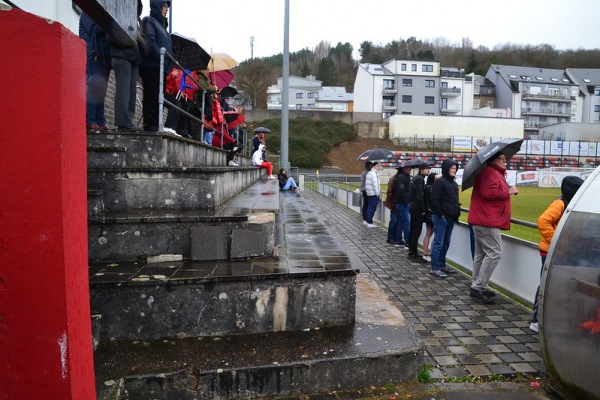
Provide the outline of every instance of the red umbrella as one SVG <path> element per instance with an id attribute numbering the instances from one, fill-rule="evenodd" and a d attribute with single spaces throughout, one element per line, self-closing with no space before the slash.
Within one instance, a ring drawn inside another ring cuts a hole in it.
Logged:
<path id="1" fill-rule="evenodd" d="M 220 89 L 229 86 L 235 75 L 229 70 L 220 70 L 222 71 L 209 72 L 209 77 L 213 85 Z"/>
<path id="2" fill-rule="evenodd" d="M 234 128 L 244 123 L 245 117 L 245 116 L 236 112 L 224 112 L 224 117 L 228 127 L 230 129 Z"/>

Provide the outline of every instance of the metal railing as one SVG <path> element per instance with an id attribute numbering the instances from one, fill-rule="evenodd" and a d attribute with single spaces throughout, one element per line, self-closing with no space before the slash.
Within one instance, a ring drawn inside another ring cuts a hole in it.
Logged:
<path id="1" fill-rule="evenodd" d="M 527 303 L 532 304 L 540 279 L 541 261 L 537 244 L 535 243 L 503 234 L 503 250 L 502 259 L 495 271 L 491 283 L 505 292 L 509 293 Z M 358 190 L 360 185 L 360 175 L 303 174 L 298 178 L 303 189 L 310 189 L 330 198 L 345 207 L 357 213 L 357 229 L 362 229 L 360 218 L 362 195 Z M 465 270 L 472 272 L 471 237 L 471 231 L 468 224 L 459 221 L 454 227 L 451 244 L 447 256 L 448 260 Z M 390 219 L 390 212 L 384 205 L 385 193 L 382 193 L 375 215 L 374 220 L 386 230 Z M 511 218 L 512 223 L 536 229 L 538 224 Z M 418 243 L 422 244 L 425 231 L 424 229 Z M 463 209 L 466 213 L 469 209 Z"/>

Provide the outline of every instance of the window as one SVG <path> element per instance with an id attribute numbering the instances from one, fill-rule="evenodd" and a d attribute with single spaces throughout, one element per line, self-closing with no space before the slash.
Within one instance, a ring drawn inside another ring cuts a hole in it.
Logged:
<path id="1" fill-rule="evenodd" d="M 296 99 L 303 99 L 303 93 L 296 93 Z"/>
<path id="2" fill-rule="evenodd" d="M 446 98 L 441 98 L 440 101 L 441 101 L 440 108 L 444 110 L 448 108 L 448 103 L 447 105 L 448 99 Z"/>
<path id="3" fill-rule="evenodd" d="M 313 98 L 315 97 L 315 93 L 310 92 L 308 93 L 307 94 L 307 98 Z"/>
<path id="4" fill-rule="evenodd" d="M 389 90 L 393 90 L 394 88 L 394 81 L 392 80 L 386 79 L 384 80 L 383 81 L 383 85 L 384 89 Z"/>
<path id="5" fill-rule="evenodd" d="M 425 80 L 425 87 L 434 88 L 435 86 L 435 81 L 433 80 Z"/>
<path id="6" fill-rule="evenodd" d="M 427 112 L 423 115 L 429 116 L 433 116 L 436 114 L 428 112 Z"/>
<path id="7" fill-rule="evenodd" d="M 412 96 L 410 95 L 403 95 L 402 98 L 402 102 L 405 103 L 412 103 Z"/>
<path id="8" fill-rule="evenodd" d="M 422 72 L 433 72 L 433 65 L 425 64 L 423 64 L 422 67 Z"/>
<path id="9" fill-rule="evenodd" d="M 302 108 L 302 104 L 296 104 L 296 108 L 297 110 L 301 110 Z"/>
<path id="10" fill-rule="evenodd" d="M 594 112 L 600 112 L 600 105 L 595 105 L 594 108 Z"/>
<path id="11" fill-rule="evenodd" d="M 434 104 L 434 96 L 425 96 L 425 104 Z"/>
<path id="12" fill-rule="evenodd" d="M 407 65 L 406 63 L 402 63 L 401 66 L 401 71 L 406 71 L 407 69 Z"/>
<path id="13" fill-rule="evenodd" d="M 403 112 L 400 114 L 405 115 L 412 115 L 412 112 Z"/>
<path id="14" fill-rule="evenodd" d="M 408 87 L 412 87 L 412 79 L 402 79 L 402 86 Z"/>
<path id="15" fill-rule="evenodd" d="M 441 82 L 441 87 L 443 88 L 447 88 L 448 86 L 448 82 Z"/>
<path id="16" fill-rule="evenodd" d="M 417 64 L 411 64 L 411 71 L 417 71 Z"/>
<path id="17" fill-rule="evenodd" d="M 596 88 L 594 93 L 596 97 L 597 96 L 600 96 L 600 88 Z"/>

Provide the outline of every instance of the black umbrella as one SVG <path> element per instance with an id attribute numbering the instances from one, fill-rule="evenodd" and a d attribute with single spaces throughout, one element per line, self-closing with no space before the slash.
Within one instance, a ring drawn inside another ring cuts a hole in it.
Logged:
<path id="1" fill-rule="evenodd" d="M 194 71 L 206 69 L 211 58 L 211 56 L 199 45 L 195 39 L 176 33 L 171 33 L 172 49 L 172 56 L 185 68 Z"/>
<path id="2" fill-rule="evenodd" d="M 416 158 L 411 160 L 410 160 L 401 165 L 401 167 L 411 167 L 415 168 L 420 166 L 421 164 L 426 163 L 428 162 L 420 158 Z"/>
<path id="3" fill-rule="evenodd" d="M 239 93 L 238 90 L 232 87 L 228 86 L 225 86 L 220 92 L 221 98 L 232 98 L 236 96 Z"/>
<path id="4" fill-rule="evenodd" d="M 463 191 L 473 186 L 476 178 L 480 171 L 489 164 L 489 160 L 499 153 L 503 153 L 508 160 L 520 150 L 524 139 L 504 139 L 491 143 L 480 150 L 473 156 L 466 166 L 463 173 L 462 186 Z"/>
<path id="5" fill-rule="evenodd" d="M 255 134 L 256 133 L 269 133 L 271 132 L 268 128 L 264 127 L 258 127 L 253 130 Z"/>
<path id="6" fill-rule="evenodd" d="M 373 161 L 386 160 L 394 156 L 395 154 L 389 150 L 383 149 L 370 149 L 372 150 L 367 150 L 357 157 L 357 161 Z"/>

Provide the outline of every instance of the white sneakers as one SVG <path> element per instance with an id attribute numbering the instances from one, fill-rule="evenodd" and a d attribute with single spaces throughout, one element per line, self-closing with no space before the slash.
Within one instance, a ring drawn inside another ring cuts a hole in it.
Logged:
<path id="1" fill-rule="evenodd" d="M 532 322 L 529 327 L 529 329 L 535 332 L 538 332 L 538 323 L 536 322 Z"/>
<path id="2" fill-rule="evenodd" d="M 230 162 L 229 160 L 228 166 L 238 166 L 240 165 L 239 162 L 235 161 L 236 160 L 231 160 Z"/>
<path id="3" fill-rule="evenodd" d="M 362 223 L 363 225 L 367 225 L 368 224 L 366 220 L 363 220 Z"/>
<path id="4" fill-rule="evenodd" d="M 277 177 L 273 175 L 269 175 L 267 178 L 267 179 L 272 180 L 276 180 L 277 178 Z"/>
<path id="5" fill-rule="evenodd" d="M 428 255 L 423 255 L 422 257 L 425 261 L 430 262 L 431 262 L 431 257 Z"/>
<path id="6" fill-rule="evenodd" d="M 369 228 L 376 228 L 378 227 L 374 224 L 370 224 L 368 223 L 365 225 Z"/>
<path id="7" fill-rule="evenodd" d="M 174 129 L 165 127 L 166 128 L 163 128 L 165 133 L 166 132 L 180 137 L 182 136 L 178 134 Z"/>

